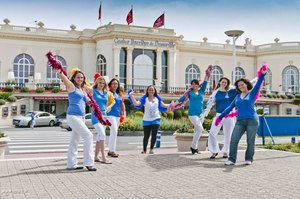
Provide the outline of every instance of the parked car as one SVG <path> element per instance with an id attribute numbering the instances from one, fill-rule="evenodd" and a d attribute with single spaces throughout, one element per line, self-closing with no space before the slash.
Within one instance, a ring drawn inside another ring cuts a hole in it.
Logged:
<path id="1" fill-rule="evenodd" d="M 65 112 L 61 114 L 56 116 L 56 125 L 59 126 L 61 126 L 59 125 L 63 122 L 62 121 L 66 119 L 66 112 Z"/>
<path id="2" fill-rule="evenodd" d="M 88 128 L 93 129 L 94 127 L 92 124 L 91 117 L 91 113 L 87 113 L 86 115 L 85 113 L 84 119 L 85 123 Z M 73 130 L 72 129 L 67 123 L 67 121 L 68 120 L 65 119 L 61 120 L 61 122 L 59 126 L 64 129 L 68 130 L 69 131 Z"/>
<path id="3" fill-rule="evenodd" d="M 53 126 L 56 124 L 56 120 L 55 116 L 47 112 L 35 111 L 33 112 L 34 114 L 36 118 L 35 121 L 35 126 Z M 13 119 L 13 125 L 15 125 L 17 127 L 25 126 L 30 127 L 31 123 L 31 114 L 32 112 L 28 112 L 25 116 L 18 116 Z"/>

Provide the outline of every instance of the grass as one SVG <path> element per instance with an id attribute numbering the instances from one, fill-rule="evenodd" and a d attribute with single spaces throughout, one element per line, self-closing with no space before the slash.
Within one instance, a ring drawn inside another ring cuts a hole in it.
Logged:
<path id="1" fill-rule="evenodd" d="M 295 144 L 290 143 L 284 144 L 279 144 L 273 145 L 272 142 L 268 142 L 265 147 L 265 148 L 269 149 L 278 150 L 292 152 L 296 153 L 300 153 L 300 142 L 299 142 Z"/>

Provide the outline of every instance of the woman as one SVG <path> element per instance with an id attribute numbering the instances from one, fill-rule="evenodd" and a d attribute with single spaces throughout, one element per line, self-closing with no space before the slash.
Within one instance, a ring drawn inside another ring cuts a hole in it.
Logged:
<path id="1" fill-rule="evenodd" d="M 140 108 L 145 107 L 144 111 L 143 122 L 144 137 L 143 140 L 143 149 L 142 154 L 146 154 L 147 150 L 147 146 L 150 135 L 151 133 L 151 141 L 149 154 L 154 154 L 153 149 L 156 142 L 156 136 L 160 125 L 161 119 L 159 112 L 159 111 L 163 112 L 167 112 L 168 105 L 163 103 L 163 102 L 160 96 L 158 96 L 156 88 L 151 85 L 147 87 L 146 93 L 145 95 L 141 97 L 139 101 L 137 101 L 133 95 L 133 93 L 130 89 L 128 92 L 129 96 L 129 101 L 134 104 L 136 108 Z"/>
<path id="2" fill-rule="evenodd" d="M 118 130 L 120 123 L 120 117 L 125 114 L 125 105 L 123 101 L 122 95 L 120 91 L 120 84 L 118 79 L 114 78 L 108 83 L 109 88 L 113 95 L 115 102 L 115 103 L 112 107 L 110 112 L 107 113 L 108 118 L 111 124 L 110 131 L 109 141 L 108 148 L 109 146 L 108 156 L 114 157 L 116 158 L 120 155 L 116 153 L 116 146 Z"/>
<path id="3" fill-rule="evenodd" d="M 94 78 L 94 84 L 92 89 L 89 90 L 93 93 L 93 99 L 95 100 L 99 107 L 101 111 L 103 116 L 106 116 L 109 111 L 110 113 L 111 107 L 115 104 L 114 99 L 111 92 L 107 90 L 107 85 L 105 77 L 101 76 L 99 73 L 95 73 Z M 93 110 L 91 120 L 92 118 L 92 123 L 97 133 L 95 150 L 95 154 L 94 161 L 106 164 L 111 164 L 111 162 L 106 158 L 105 153 L 105 141 L 106 137 L 105 130 L 106 126 L 101 124 L 97 118 L 96 117 Z M 102 158 L 101 160 L 99 157 L 99 152 L 101 152 Z"/>
<path id="4" fill-rule="evenodd" d="M 207 81 L 209 81 L 211 72 L 212 70 L 212 66 L 210 65 L 207 69 L 205 78 L 201 86 L 200 87 L 199 81 L 195 79 L 191 81 L 191 89 L 187 90 L 183 96 L 179 98 L 175 104 L 169 105 L 172 107 L 178 107 L 182 106 L 177 104 L 182 104 L 186 101 L 189 100 L 190 103 L 188 111 L 188 115 L 191 122 L 194 126 L 194 132 L 192 144 L 190 148 L 193 155 L 194 154 L 198 153 L 198 141 L 202 134 L 203 128 L 201 119 L 200 115 L 202 114 L 203 108 L 203 104 L 204 96 L 207 84 Z"/>
<path id="5" fill-rule="evenodd" d="M 217 140 L 217 136 L 222 126 L 223 126 L 224 140 L 224 145 L 222 149 L 223 157 L 224 158 L 228 158 L 230 140 L 232 132 L 234 125 L 234 118 L 232 117 L 228 117 L 223 119 L 220 125 L 217 126 L 214 124 L 216 119 L 231 103 L 234 99 L 237 94 L 237 90 L 234 88 L 230 88 L 230 81 L 227 77 L 222 77 L 219 81 L 217 87 L 217 88 L 212 94 L 209 99 L 207 103 L 206 109 L 204 111 L 203 116 L 207 116 L 210 111 L 210 110 L 215 103 L 216 107 L 216 117 L 214 118 L 209 131 L 208 144 L 208 148 L 209 150 L 212 154 L 210 158 L 210 159 L 214 159 L 218 154 L 220 151 L 219 145 Z"/>
<path id="6" fill-rule="evenodd" d="M 267 69 L 266 65 L 263 65 L 260 69 L 261 74 L 258 79 L 254 87 L 249 80 L 243 78 L 236 81 L 234 85 L 235 85 L 237 90 L 240 94 L 237 95 L 232 103 L 222 112 L 220 116 L 216 119 L 215 123 L 216 127 L 226 115 L 236 106 L 238 111 L 237 120 L 231 138 L 230 144 L 230 148 L 228 161 L 225 162 L 225 165 L 234 165 L 236 162 L 237 152 L 238 148 L 238 144 L 243 134 L 247 131 L 247 149 L 245 155 L 245 165 L 251 165 L 253 161 L 255 142 L 256 133 L 258 128 L 258 117 L 254 107 L 255 102 L 256 98 L 259 93 L 260 88 L 265 76 Z"/>
<path id="7" fill-rule="evenodd" d="M 85 109 L 87 100 L 86 91 L 85 93 L 84 87 L 86 84 L 86 79 L 83 73 L 77 68 L 76 68 L 71 71 L 70 76 L 70 80 L 60 69 L 56 69 L 56 71 L 59 75 L 60 79 L 62 80 L 65 85 L 68 92 L 68 98 L 69 104 L 67 112 L 67 121 L 68 125 L 72 128 L 72 130 L 68 152 L 67 169 L 73 170 L 74 169 L 83 169 L 83 167 L 77 166 L 78 143 L 81 135 L 84 141 L 84 166 L 90 171 L 96 171 L 97 169 L 93 167 L 94 163 L 93 156 L 93 135 L 87 127 L 84 122 Z"/>

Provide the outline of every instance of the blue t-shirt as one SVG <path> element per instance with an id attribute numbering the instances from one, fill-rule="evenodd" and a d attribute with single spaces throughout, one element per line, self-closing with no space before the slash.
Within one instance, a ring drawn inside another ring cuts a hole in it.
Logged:
<path id="1" fill-rule="evenodd" d="M 227 91 L 218 91 L 215 96 L 216 112 L 218 113 L 222 113 L 231 103 L 234 99 L 235 97 L 238 93 L 236 89 L 231 89 Z"/>
<path id="2" fill-rule="evenodd" d="M 255 97 L 258 92 L 261 85 L 264 79 L 265 75 L 266 74 L 262 74 L 259 78 L 257 82 L 251 91 L 249 91 L 243 99 L 239 96 L 242 94 L 238 94 L 235 98 L 234 100 L 230 105 L 230 106 L 225 109 L 219 117 L 221 119 L 227 115 L 234 107 L 237 107 L 238 111 L 238 113 L 237 120 L 248 119 L 258 119 L 258 117 L 254 107 L 255 101 Z"/>
<path id="3" fill-rule="evenodd" d="M 203 104 L 204 94 L 206 89 L 207 83 L 207 81 L 203 81 L 201 88 L 198 90 L 198 94 L 195 94 L 193 90 L 189 91 L 188 96 L 190 104 L 189 106 L 188 113 L 189 116 L 200 116 L 203 111 Z M 184 100 L 184 96 L 183 96 L 178 99 L 179 102 L 183 102 Z"/>
<path id="4" fill-rule="evenodd" d="M 115 103 L 112 107 L 110 112 L 106 114 L 109 116 L 120 117 L 122 103 L 122 99 L 121 96 L 114 92 L 112 92 L 114 97 Z"/>
<path id="5" fill-rule="evenodd" d="M 84 116 L 85 112 L 85 110 L 87 98 L 86 96 L 81 89 L 77 88 L 73 91 L 74 92 L 68 93 L 68 98 L 69 104 L 67 112 L 68 115 Z"/>
<path id="6" fill-rule="evenodd" d="M 93 88 L 93 97 L 96 102 L 98 105 L 101 111 L 102 115 L 106 116 L 106 106 L 108 99 L 108 93 L 107 91 L 103 91 L 102 95 L 97 89 Z M 91 115 L 92 123 L 93 125 L 98 123 L 99 122 L 97 118 L 95 116 L 93 111 Z"/>

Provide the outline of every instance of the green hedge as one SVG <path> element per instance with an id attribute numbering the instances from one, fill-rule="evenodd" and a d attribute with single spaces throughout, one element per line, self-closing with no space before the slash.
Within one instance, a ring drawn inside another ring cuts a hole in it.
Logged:
<path id="1" fill-rule="evenodd" d="M 53 87 L 52 89 L 52 93 L 58 93 L 60 91 L 59 87 Z"/>
<path id="2" fill-rule="evenodd" d="M 13 88 L 14 90 L 13 86 L 7 85 L 6 87 L 5 85 L 4 91 L 7 92 L 13 92 Z"/>
<path id="3" fill-rule="evenodd" d="M 28 93 L 29 92 L 29 88 L 27 87 L 22 87 L 20 91 L 24 93 Z"/>
<path id="4" fill-rule="evenodd" d="M 7 101 L 12 102 L 16 102 L 17 98 L 14 96 L 9 96 L 7 99 Z"/>
<path id="5" fill-rule="evenodd" d="M 36 93 L 43 93 L 45 90 L 45 88 L 41 87 L 37 88 L 36 89 Z"/>
<path id="6" fill-rule="evenodd" d="M 10 92 L 0 92 L 0 99 L 8 100 L 7 99 L 8 97 L 12 95 L 11 94 Z"/>
<path id="7" fill-rule="evenodd" d="M 7 102 L 5 100 L 1 99 L 0 100 L 0 105 L 3 105 Z"/>

